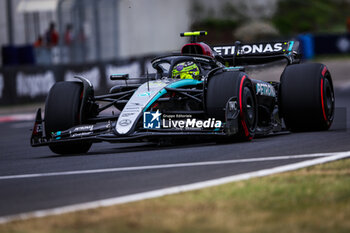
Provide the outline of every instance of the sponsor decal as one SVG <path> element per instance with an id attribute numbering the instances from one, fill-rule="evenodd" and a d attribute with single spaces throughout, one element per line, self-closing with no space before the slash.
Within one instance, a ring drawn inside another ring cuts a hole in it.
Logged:
<path id="1" fill-rule="evenodd" d="M 131 120 L 127 119 L 124 119 L 120 121 L 119 124 L 121 126 L 126 126 L 131 124 Z"/>
<path id="2" fill-rule="evenodd" d="M 137 107 L 128 107 L 130 106 L 126 107 L 123 109 L 123 112 L 138 112 L 140 108 L 140 107 L 135 106 Z"/>
<path id="3" fill-rule="evenodd" d="M 34 74 L 25 74 L 21 72 L 18 73 L 16 77 L 16 89 L 17 95 L 21 97 L 25 96 L 29 96 L 33 98 L 37 96 L 45 95 L 49 92 L 50 88 L 54 85 L 55 81 L 54 73 L 52 71 L 48 71 L 44 73 Z"/>
<path id="4" fill-rule="evenodd" d="M 136 113 L 124 113 L 120 116 L 123 117 L 128 117 L 133 115 Z"/>
<path id="5" fill-rule="evenodd" d="M 194 57 L 195 60 L 198 61 L 210 62 L 210 60 L 208 59 L 198 57 Z"/>
<path id="6" fill-rule="evenodd" d="M 257 44 L 247 45 L 243 45 L 240 47 L 240 51 L 238 51 L 238 54 L 255 54 L 266 53 L 281 52 L 283 49 L 283 43 L 269 43 L 267 44 Z M 235 51 L 235 46 L 216 46 L 218 47 L 213 47 L 214 51 L 215 51 L 220 55 L 226 56 L 230 55 L 234 55 Z"/>
<path id="7" fill-rule="evenodd" d="M 85 126 L 81 126 L 74 128 L 73 132 L 80 131 L 93 131 L 94 125 L 87 125 Z"/>
<path id="8" fill-rule="evenodd" d="M 139 112 L 140 112 L 140 107 L 125 107 L 123 110 L 121 117 L 127 117 L 132 116 Z"/>
<path id="9" fill-rule="evenodd" d="M 149 90 L 147 83 L 142 84 L 134 93 L 124 108 L 121 113 L 121 117 L 118 118 L 118 122 L 124 119 L 129 119 L 134 123 L 139 119 L 138 117 L 140 116 L 145 118 L 140 120 L 145 120 L 145 124 L 145 128 L 160 127 L 156 122 L 156 118 L 152 120 L 153 116 L 149 119 L 147 118 L 151 116 L 144 116 L 144 111 L 142 110 L 148 108 L 147 104 L 151 105 L 153 103 L 151 99 L 158 93 L 159 93 L 166 84 L 167 83 L 161 82 L 164 80 L 159 80 L 159 87 L 152 87 L 151 84 L 153 82 L 149 82 Z M 121 127 L 118 123 L 115 128 L 118 134 L 125 134 L 129 132 L 132 128 L 133 124 L 127 125 L 129 126 Z M 128 114 L 130 113 L 134 113 L 128 116 L 124 116 L 124 114 Z"/>
<path id="10" fill-rule="evenodd" d="M 261 95 L 275 97 L 276 95 L 275 90 L 273 86 L 265 83 L 257 83 L 256 86 L 256 94 Z"/>
<path id="11" fill-rule="evenodd" d="M 149 87 L 159 87 L 164 85 L 164 83 L 160 81 L 156 81 L 154 82 L 149 82 Z"/>
<path id="12" fill-rule="evenodd" d="M 155 92 L 152 91 L 147 91 L 149 92 L 146 92 L 138 94 L 138 96 L 143 97 L 149 96 L 147 97 L 151 96 L 151 94 Z"/>
<path id="13" fill-rule="evenodd" d="M 35 127 L 35 133 L 37 134 L 42 132 L 42 125 L 41 124 L 37 124 L 36 122 Z"/>
<path id="14" fill-rule="evenodd" d="M 144 112 L 144 120 L 143 125 L 145 129 L 159 129 L 161 125 L 161 114 L 158 109 L 156 112 Z"/>
<path id="15" fill-rule="evenodd" d="M 79 137 L 88 136 L 93 134 L 93 132 L 83 132 L 79 133 L 75 133 L 70 136 L 72 137 Z"/>

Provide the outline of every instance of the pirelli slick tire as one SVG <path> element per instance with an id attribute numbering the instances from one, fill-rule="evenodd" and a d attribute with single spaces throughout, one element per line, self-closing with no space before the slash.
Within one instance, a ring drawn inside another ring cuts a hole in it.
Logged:
<path id="1" fill-rule="evenodd" d="M 280 108 L 281 114 L 285 122 L 287 128 L 293 131 L 314 131 L 327 130 L 331 125 L 334 118 L 334 108 L 335 102 L 333 86 L 330 72 L 325 65 L 316 63 L 306 63 L 287 66 L 281 76 L 280 95 Z"/>
<path id="2" fill-rule="evenodd" d="M 229 99 L 236 96 L 238 101 L 238 106 L 240 111 L 239 118 L 239 132 L 237 137 L 242 140 L 250 140 L 254 137 L 257 125 L 257 101 L 252 82 L 245 73 L 237 71 L 232 72 L 224 72 L 217 74 L 209 79 L 206 95 L 206 107 L 208 116 L 225 122 L 225 108 Z"/>
<path id="3" fill-rule="evenodd" d="M 50 90 L 46 100 L 45 109 L 45 121 L 44 126 L 46 135 L 49 136 L 53 132 L 64 130 L 68 129 L 74 126 L 81 124 L 80 119 L 80 108 L 83 88 L 82 83 L 78 82 L 57 82 Z M 52 152 L 59 154 L 73 154 L 86 153 L 91 147 L 92 143 L 88 142 L 65 142 L 59 143 L 48 145 Z"/>

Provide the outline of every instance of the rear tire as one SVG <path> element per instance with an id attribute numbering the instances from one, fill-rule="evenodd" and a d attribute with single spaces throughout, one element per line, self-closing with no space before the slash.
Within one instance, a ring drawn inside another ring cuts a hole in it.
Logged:
<path id="1" fill-rule="evenodd" d="M 330 73 L 325 65 L 316 63 L 309 63 L 305 64 L 299 64 L 287 66 L 281 77 L 280 96 L 280 107 L 281 113 L 287 127 L 292 131 L 314 131 L 326 130 L 330 127 L 334 118 L 334 93 L 332 81 Z"/>
<path id="2" fill-rule="evenodd" d="M 224 72 L 216 75 L 209 80 L 206 98 L 206 105 L 208 116 L 225 122 L 225 108 L 228 100 L 234 96 L 237 96 L 238 103 L 240 111 L 239 120 L 239 131 L 238 138 L 244 140 L 250 140 L 254 137 L 257 125 L 257 102 L 252 82 L 245 73 L 236 71 L 238 72 Z"/>
<path id="3" fill-rule="evenodd" d="M 51 89 L 46 100 L 45 111 L 45 132 L 48 137 L 53 132 L 65 130 L 77 125 L 81 124 L 80 108 L 81 104 L 81 100 L 83 88 L 82 83 L 76 82 L 57 82 Z M 73 154 L 86 153 L 90 148 L 92 144 L 91 142 L 66 142 L 62 143 L 56 143 L 48 146 L 52 152 L 59 154 Z"/>

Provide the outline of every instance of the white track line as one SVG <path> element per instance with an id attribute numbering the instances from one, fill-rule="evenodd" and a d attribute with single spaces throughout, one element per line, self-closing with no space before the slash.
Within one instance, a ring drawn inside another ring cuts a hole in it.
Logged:
<path id="1" fill-rule="evenodd" d="M 47 173 L 25 174 L 14 175 L 0 176 L 0 180 L 18 179 L 31 178 L 48 177 L 53 176 L 79 175 L 88 174 L 102 173 L 117 172 L 130 171 L 145 170 L 164 169 L 169 168 L 192 167 L 199 166 L 222 165 L 238 163 L 260 162 L 278 160 L 300 159 L 305 158 L 320 157 L 332 155 L 332 153 L 318 153 L 316 154 L 299 155 L 283 156 L 278 156 L 258 158 L 240 159 L 231 160 L 211 161 L 200 162 L 184 163 L 167 164 L 155 165 L 128 167 L 97 169 L 85 170 L 71 171 L 53 172 Z"/>
<path id="2" fill-rule="evenodd" d="M 101 200 L 66 206 L 43 210 L 40 210 L 16 215 L 1 217 L 0 219 L 0 223 L 5 223 L 17 220 L 23 220 L 36 217 L 42 217 L 56 215 L 78 211 L 121 204 L 143 200 L 173 194 L 205 188 L 248 179 L 256 177 L 260 177 L 303 168 L 315 165 L 350 157 L 350 151 L 343 152 L 327 153 L 329 156 L 314 159 L 277 167 L 231 176 L 200 182 L 167 188 L 146 192 Z M 315 156 L 305 155 L 297 155 L 300 156 L 308 156 L 313 157 Z M 326 154 L 319 154 L 319 156 L 325 156 Z"/>

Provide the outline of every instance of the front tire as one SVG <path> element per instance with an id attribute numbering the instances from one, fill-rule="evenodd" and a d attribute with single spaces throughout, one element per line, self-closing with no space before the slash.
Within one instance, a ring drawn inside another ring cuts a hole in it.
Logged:
<path id="1" fill-rule="evenodd" d="M 45 132 L 48 138 L 52 132 L 55 132 L 65 130 L 77 125 L 81 124 L 80 108 L 82 100 L 82 96 L 83 88 L 82 83 L 78 82 L 57 82 L 51 89 L 46 100 L 45 109 Z M 57 143 L 49 145 L 50 150 L 55 153 L 60 154 L 75 154 L 86 153 L 90 148 L 92 144 L 91 142 L 57 142 Z"/>
<path id="2" fill-rule="evenodd" d="M 250 140 L 254 137 L 257 125 L 257 102 L 252 82 L 245 73 L 237 71 L 233 72 L 226 72 L 220 73 L 209 79 L 206 97 L 206 104 L 207 112 L 209 116 L 225 122 L 225 108 L 228 100 L 234 96 L 236 96 L 238 101 L 238 106 L 240 111 L 239 120 L 239 129 L 238 138 L 242 140 Z"/>

